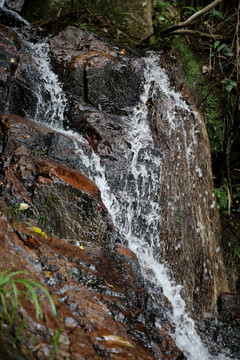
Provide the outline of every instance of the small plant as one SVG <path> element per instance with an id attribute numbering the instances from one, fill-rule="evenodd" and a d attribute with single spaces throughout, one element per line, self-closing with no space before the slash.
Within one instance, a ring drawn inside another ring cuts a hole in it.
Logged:
<path id="1" fill-rule="evenodd" d="M 42 319 L 43 316 L 37 293 L 36 292 L 35 288 L 37 288 L 43 292 L 47 297 L 50 303 L 52 310 L 54 316 L 56 316 L 56 308 L 52 298 L 48 291 L 39 283 L 30 279 L 23 277 L 19 277 L 19 275 L 26 275 L 28 272 L 22 271 L 9 272 L 7 269 L 0 274 L 0 319 L 10 327 L 12 327 L 14 323 L 15 316 L 19 309 L 19 295 L 21 294 L 27 297 L 32 300 L 35 308 L 36 314 L 36 319 Z M 24 290 L 18 289 L 18 284 L 23 286 Z M 20 326 L 23 328 L 25 324 Z"/>
<path id="2" fill-rule="evenodd" d="M 228 210 L 230 200 L 229 197 L 229 191 L 226 178 L 225 177 L 223 183 L 222 187 L 218 188 L 215 188 L 215 192 L 217 199 L 220 212 L 224 213 L 222 214 L 226 214 L 228 213 L 227 209 Z"/>
<path id="3" fill-rule="evenodd" d="M 47 155 L 44 150 L 40 149 L 39 150 L 33 149 L 29 152 L 34 155 L 38 155 L 46 157 Z"/>
<path id="4" fill-rule="evenodd" d="M 228 78 L 225 78 L 220 82 L 225 85 L 225 90 L 229 92 L 235 87 L 237 87 L 237 82 L 232 80 Z"/>
<path id="5" fill-rule="evenodd" d="M 52 352 L 50 356 L 50 360 L 54 360 L 56 352 L 56 351 L 59 341 L 60 336 L 63 331 L 62 327 L 61 329 L 60 327 L 55 334 L 54 334 L 52 339 L 53 341 L 53 348 Z"/>
<path id="6" fill-rule="evenodd" d="M 17 203 L 13 204 L 15 205 L 9 206 L 10 213 L 13 217 L 13 215 L 18 215 L 20 211 L 20 205 Z"/>

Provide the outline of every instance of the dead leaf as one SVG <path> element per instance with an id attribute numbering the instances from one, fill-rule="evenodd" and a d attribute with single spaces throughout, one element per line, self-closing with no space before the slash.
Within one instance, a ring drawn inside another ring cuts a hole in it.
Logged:
<path id="1" fill-rule="evenodd" d="M 52 273 L 49 271 L 45 271 L 46 276 L 49 278 L 53 277 L 52 276 Z"/>
<path id="2" fill-rule="evenodd" d="M 27 210 L 29 207 L 30 206 L 26 203 L 20 203 L 19 210 L 22 211 Z"/>
<path id="3" fill-rule="evenodd" d="M 106 335 L 108 336 L 103 336 L 106 341 L 110 344 L 114 344 L 115 345 L 120 346 L 135 347 L 127 340 L 126 340 L 122 337 L 114 335 Z"/>
<path id="4" fill-rule="evenodd" d="M 114 288 L 114 286 L 110 284 L 105 280 L 104 280 L 106 285 L 111 288 Z"/>

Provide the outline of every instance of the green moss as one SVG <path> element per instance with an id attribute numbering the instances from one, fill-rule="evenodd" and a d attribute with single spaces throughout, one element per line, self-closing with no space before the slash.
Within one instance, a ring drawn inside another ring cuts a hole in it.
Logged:
<path id="1" fill-rule="evenodd" d="M 173 45 L 178 52 L 183 65 L 183 69 L 187 84 L 190 88 L 197 95 L 198 101 L 198 105 L 204 106 L 205 120 L 210 141 L 212 154 L 215 155 L 219 154 L 222 150 L 223 140 L 223 122 L 221 118 L 222 106 L 221 107 L 222 100 L 215 91 L 214 86 L 206 82 L 206 76 L 202 74 L 202 66 L 205 65 L 201 61 L 200 57 L 195 54 L 185 40 L 175 37 L 173 41 Z M 207 59 L 205 58 L 205 63 Z"/>

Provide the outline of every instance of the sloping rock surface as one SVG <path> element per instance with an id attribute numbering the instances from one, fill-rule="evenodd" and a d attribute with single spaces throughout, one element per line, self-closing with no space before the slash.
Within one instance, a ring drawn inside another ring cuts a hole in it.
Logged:
<path id="1" fill-rule="evenodd" d="M 1 176 L 0 249 L 1 257 L 0 270 L 26 270 L 31 278 L 38 281 L 48 287 L 57 306 L 58 314 L 56 320 L 52 315 L 47 299 L 42 296 L 41 305 L 44 311 L 44 321 L 36 321 L 34 308 L 29 300 L 21 296 L 19 310 L 15 321 L 18 325 L 23 317 L 27 324 L 20 334 L 19 341 L 13 346 L 11 333 L 1 333 L 0 338 L 2 354 L 8 354 L 4 359 L 49 359 L 53 348 L 52 337 L 59 329 L 63 329 L 58 342 L 56 359 L 95 359 L 122 358 L 143 359 L 184 359 L 183 355 L 168 334 L 171 326 L 166 319 L 164 311 L 172 311 L 170 306 L 162 294 L 162 309 L 157 309 L 154 305 L 154 298 L 146 291 L 136 256 L 129 250 L 116 242 L 117 236 L 102 200 L 97 186 L 76 168 L 82 165 L 73 150 L 73 140 L 64 135 L 17 116 L 2 114 L 1 119 Z M 52 146 L 52 138 L 59 140 L 53 143 L 61 143 L 61 150 Z M 156 318 L 163 323 L 161 330 L 155 326 Z M 27 204 L 29 208 L 21 211 L 20 204 Z M 75 167 L 69 168 L 70 162 Z M 61 165 L 59 161 L 62 156 Z"/>

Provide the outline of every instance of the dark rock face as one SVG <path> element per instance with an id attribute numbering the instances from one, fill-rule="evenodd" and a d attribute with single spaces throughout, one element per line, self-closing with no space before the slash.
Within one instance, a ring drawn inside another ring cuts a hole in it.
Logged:
<path id="1" fill-rule="evenodd" d="M 223 317 L 227 317 L 238 318 L 240 322 L 240 296 L 239 294 L 223 293 L 219 296 L 218 304 L 219 310 L 221 314 Z"/>
<path id="2" fill-rule="evenodd" d="M 1 95 L 0 102 L 0 111 L 2 112 L 15 114 L 21 116 L 27 116 L 34 118 L 37 111 L 38 94 L 33 85 L 39 83 L 39 74 L 31 57 L 24 47 L 23 43 L 16 31 L 1 25 L 0 26 L 0 91 Z"/>
<path id="3" fill-rule="evenodd" d="M 221 234 L 221 227 L 213 185 L 209 142 L 203 118 L 199 113 L 194 115 L 189 112 L 174 99 L 167 98 L 164 92 L 156 91 L 149 94 L 152 101 L 149 114 L 149 119 L 155 141 L 163 152 L 163 158 L 160 191 L 160 198 L 161 240 L 165 244 L 159 248 L 161 258 L 165 258 L 170 265 L 175 279 L 183 284 L 184 292 L 188 295 L 190 300 L 189 311 L 204 313 L 213 310 L 216 306 L 218 293 L 224 288 L 227 292 L 228 286 L 225 267 L 223 263 L 220 240 Z M 174 110 L 174 117 L 169 121 L 168 109 L 170 105 Z"/>
<path id="4" fill-rule="evenodd" d="M 143 62 L 129 56 L 122 56 L 120 49 L 117 48 L 88 32 L 73 27 L 69 27 L 50 41 L 51 47 L 57 67 L 66 92 L 71 95 L 71 99 L 75 102 L 77 100 L 87 105 L 91 105 L 96 108 L 110 114 L 122 114 L 126 113 L 126 108 L 136 104 L 142 91 L 143 81 Z"/>

